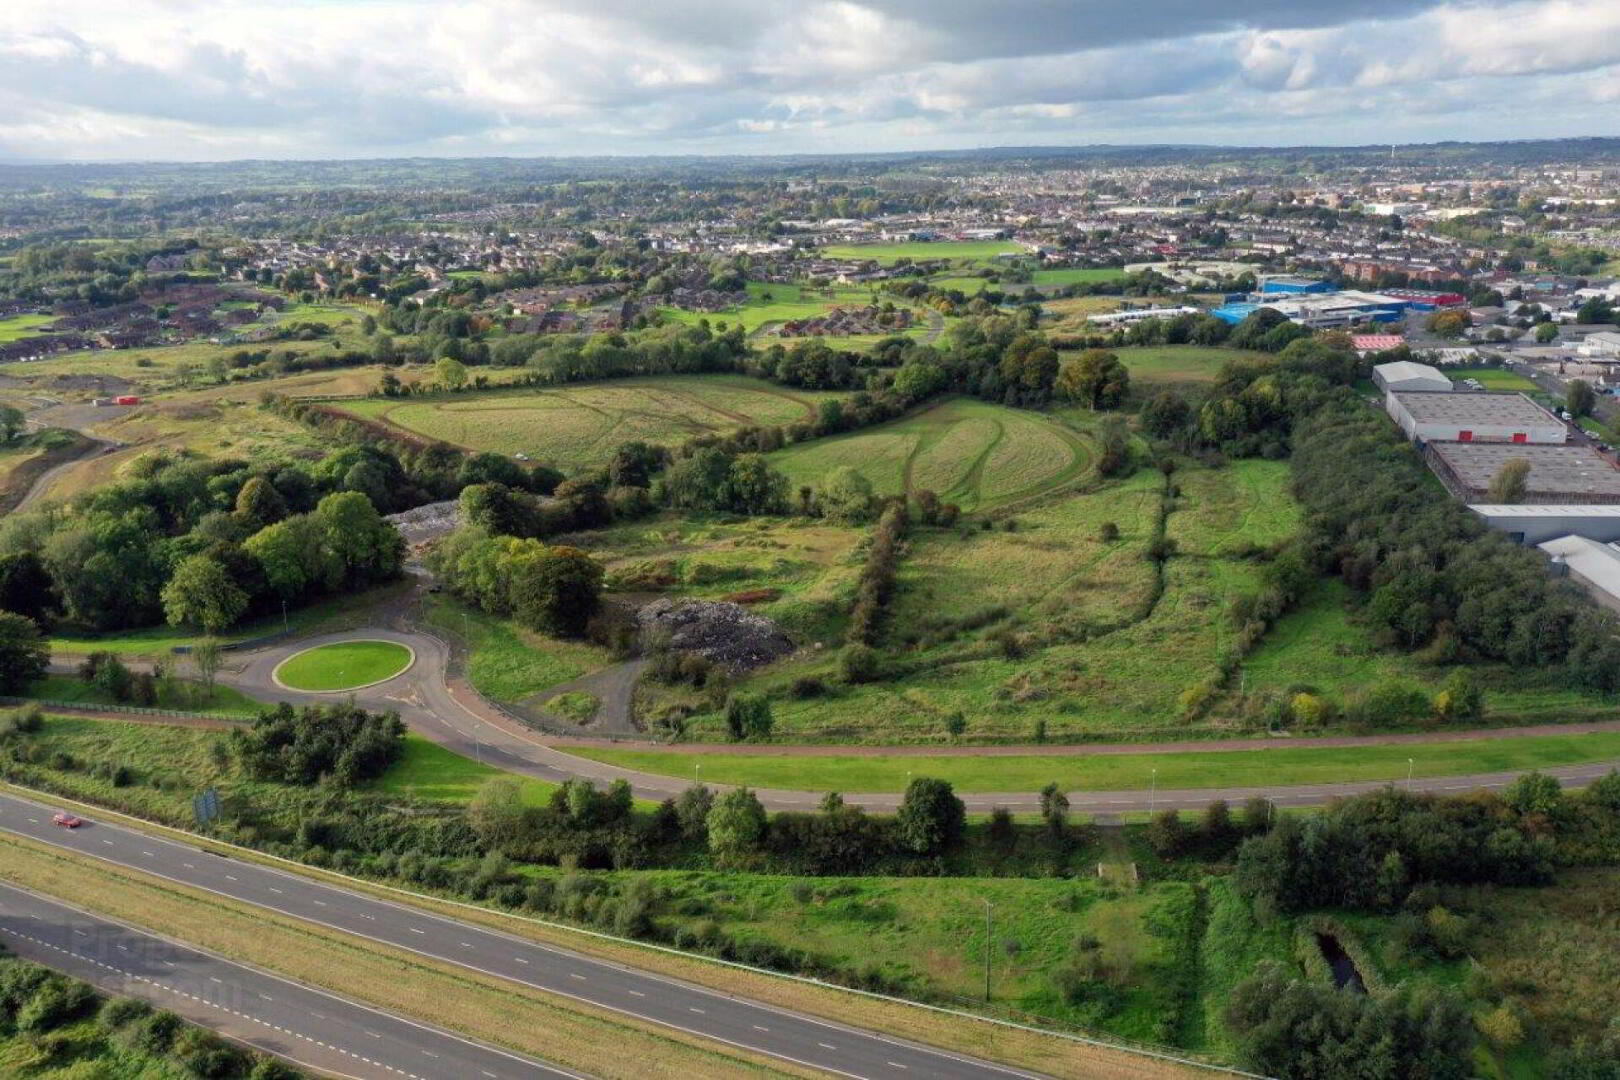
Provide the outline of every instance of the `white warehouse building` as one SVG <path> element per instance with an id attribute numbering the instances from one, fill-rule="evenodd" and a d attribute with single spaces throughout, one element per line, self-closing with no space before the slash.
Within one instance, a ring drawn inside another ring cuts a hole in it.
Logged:
<path id="1" fill-rule="evenodd" d="M 1410 361 L 1398 361 L 1375 366 L 1373 370 L 1374 383 L 1383 391 L 1429 391 L 1450 392 L 1453 388 L 1452 380 L 1433 366 Z"/>
<path id="2" fill-rule="evenodd" d="M 1566 424 L 1522 393 L 1453 392 L 1393 390 L 1386 395 L 1385 408 L 1410 439 L 1422 442 L 1478 442 L 1564 444 L 1568 436 Z"/>

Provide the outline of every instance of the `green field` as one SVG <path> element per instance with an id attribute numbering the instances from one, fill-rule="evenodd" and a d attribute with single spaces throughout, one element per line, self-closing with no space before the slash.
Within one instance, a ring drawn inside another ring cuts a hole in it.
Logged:
<path id="1" fill-rule="evenodd" d="M 315 692 L 333 692 L 362 688 L 394 677 L 404 671 L 414 660 L 412 650 L 390 641 L 359 640 L 324 645 L 302 651 L 282 662 L 275 670 L 275 679 L 291 689 Z"/>
<path id="2" fill-rule="evenodd" d="M 954 242 L 941 241 L 833 246 L 821 248 L 821 254 L 828 259 L 872 260 L 885 265 L 890 265 L 902 259 L 916 261 L 949 260 L 965 263 L 987 262 L 1001 255 L 1025 254 L 1029 250 L 1012 241 L 988 241 Z"/>
<path id="3" fill-rule="evenodd" d="M 426 624 L 457 639 L 471 650 L 466 662 L 467 680 L 485 696 L 504 703 L 514 703 L 605 666 L 612 660 L 606 650 L 586 643 L 549 637 L 468 607 L 445 595 L 429 596 L 423 611 Z"/>
<path id="4" fill-rule="evenodd" d="M 570 751 L 584 757 L 630 769 L 673 776 L 692 776 L 697 764 L 705 781 L 777 789 L 873 793 L 902 792 L 913 775 L 947 779 L 959 792 L 1029 793 L 1055 781 L 1067 791 L 1148 790 L 1156 770 L 1159 789 L 1288 786 L 1361 781 L 1401 781 L 1407 774 L 1409 758 L 1416 777 L 1439 777 L 1549 767 L 1615 759 L 1620 764 L 1620 732 L 1446 742 L 1367 745 L 1352 749 L 1278 746 L 1274 749 L 1195 752 L 1005 756 L 805 756 L 587 748 Z"/>
<path id="5" fill-rule="evenodd" d="M 1127 275 L 1123 269 L 1115 268 L 1090 268 L 1073 267 L 1033 271 L 1034 285 L 1046 287 L 1107 282 L 1124 281 Z"/>
<path id="6" fill-rule="evenodd" d="M 1221 655 L 1232 647 L 1237 631 L 1227 607 L 1236 596 L 1261 589 L 1260 567 L 1249 550 L 1284 540 L 1297 529 L 1298 510 L 1286 494 L 1287 463 L 1249 460 L 1213 469 L 1185 464 L 1173 476 L 1180 490 L 1164 528 L 1177 553 L 1164 564 L 1162 586 L 1149 552 L 1162 508 L 1163 476 L 1151 470 L 1028 503 L 994 529 L 918 529 L 910 536 L 885 637 L 891 670 L 883 681 L 853 686 L 840 682 L 832 652 L 810 653 L 755 675 L 747 685 L 772 696 L 776 738 L 787 742 L 937 743 L 948 717 L 961 712 L 968 741 L 1026 741 L 1041 723 L 1051 741 L 1159 739 L 1174 731 L 1231 731 L 1237 719 L 1225 700 L 1205 715 L 1185 717 L 1182 696 L 1217 683 Z M 723 741 L 724 726 L 716 714 L 693 715 L 686 730 L 693 739 Z M 823 678 L 828 692 L 807 696 L 792 690 L 800 677 Z M 1108 523 L 1119 535 L 1104 540 Z"/>
<path id="7" fill-rule="evenodd" d="M 793 446 L 771 455 L 772 464 L 787 474 L 793 485 L 815 484 L 834 468 L 848 465 L 866 476 L 880 495 L 928 489 L 968 510 L 987 508 L 1072 483 L 1088 473 L 1093 458 L 1090 443 L 1072 428 L 1040 415 L 968 399 L 954 399 L 929 408 L 920 413 L 862 431 Z"/>
<path id="8" fill-rule="evenodd" d="M 662 376 L 573 385 L 545 391 L 517 390 L 462 394 L 427 401 L 379 399 L 342 403 L 348 411 L 473 450 L 525 455 L 571 472 L 602 464 L 619 443 L 636 440 L 671 446 L 698 435 L 757 424 L 782 425 L 813 418 L 819 403 L 838 394 L 789 390 L 743 376 Z"/>
<path id="9" fill-rule="evenodd" d="M 859 307 L 873 303 L 875 293 L 869 288 L 832 285 L 821 288 L 791 283 L 747 282 L 748 302 L 742 306 L 721 312 L 703 312 L 669 308 L 662 309 L 664 316 L 672 321 L 693 324 L 706 320 L 712 325 L 741 326 L 751 334 L 771 324 L 821 315 L 833 307 Z"/>
<path id="10" fill-rule="evenodd" d="M 43 328 L 52 324 L 56 317 L 49 315 L 26 314 L 0 319 L 0 343 L 12 342 L 26 337 L 37 336 Z"/>
<path id="11" fill-rule="evenodd" d="M 1222 348 L 1186 345 L 1166 346 L 1128 346 L 1113 350 L 1130 371 L 1133 382 L 1140 384 L 1208 383 L 1214 382 L 1222 365 L 1243 359 L 1263 358 L 1264 354 Z"/>
<path id="12" fill-rule="evenodd" d="M 1531 393 L 1541 392 L 1539 387 L 1530 379 L 1506 368 L 1485 367 L 1473 368 L 1453 368 L 1449 367 L 1444 369 L 1444 373 L 1456 383 L 1461 383 L 1464 379 L 1473 378 L 1480 382 L 1486 390 L 1499 391 L 1521 391 Z"/>
<path id="13" fill-rule="evenodd" d="M 1244 683 L 1251 692 L 1306 687 L 1338 706 L 1351 696 L 1370 687 L 1405 683 L 1432 693 L 1440 688 L 1450 669 L 1424 663 L 1409 655 L 1376 647 L 1349 606 L 1351 595 L 1336 578 L 1322 583 L 1279 622 L 1243 664 Z M 1615 713 L 1613 702 L 1531 672 L 1498 665 L 1478 664 L 1469 669 L 1484 690 L 1488 714 L 1496 722 L 1547 722 L 1611 719 Z"/>
<path id="14" fill-rule="evenodd" d="M 458 754 L 416 735 L 407 735 L 401 757 L 381 778 L 366 785 L 368 790 L 426 800 L 462 805 L 468 803 L 484 783 L 495 777 L 513 775 Z M 525 803 L 534 806 L 545 805 L 557 785 L 527 777 L 515 777 L 520 785 Z"/>

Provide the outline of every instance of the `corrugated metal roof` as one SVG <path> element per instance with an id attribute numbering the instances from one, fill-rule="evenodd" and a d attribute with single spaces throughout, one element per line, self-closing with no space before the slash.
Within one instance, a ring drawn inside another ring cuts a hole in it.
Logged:
<path id="1" fill-rule="evenodd" d="M 1545 542 L 1537 546 L 1549 556 L 1562 560 L 1572 571 L 1612 597 L 1620 600 L 1620 551 L 1611 545 L 1572 535 Z"/>

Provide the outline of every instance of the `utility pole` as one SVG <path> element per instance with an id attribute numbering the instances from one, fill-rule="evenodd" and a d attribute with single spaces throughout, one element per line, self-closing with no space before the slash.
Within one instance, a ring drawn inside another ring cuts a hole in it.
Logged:
<path id="1" fill-rule="evenodd" d="M 1156 812 L 1156 779 L 1157 769 L 1153 767 L 1150 791 L 1150 815 Z"/>
<path id="2" fill-rule="evenodd" d="M 1413 782 L 1414 759 L 1409 757 L 1408 762 L 1409 767 L 1408 771 L 1407 784 L 1408 791 L 1411 789 Z"/>
<path id="3" fill-rule="evenodd" d="M 987 1004 L 991 998 L 991 952 L 992 918 L 993 904 L 987 899 L 981 897 L 986 913 L 984 957 L 984 999 Z"/>

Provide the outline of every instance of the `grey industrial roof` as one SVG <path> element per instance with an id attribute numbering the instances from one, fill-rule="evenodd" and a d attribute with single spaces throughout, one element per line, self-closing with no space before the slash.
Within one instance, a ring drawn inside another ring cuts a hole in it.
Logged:
<path id="1" fill-rule="evenodd" d="M 1444 422 L 1535 426 L 1560 423 L 1559 419 L 1521 393 L 1395 390 L 1390 395 L 1418 422 Z"/>
<path id="2" fill-rule="evenodd" d="M 1573 572 L 1611 596 L 1620 599 L 1620 553 L 1613 546 L 1577 536 L 1571 535 L 1548 541 L 1537 546 L 1551 557 L 1561 560 Z"/>
<path id="3" fill-rule="evenodd" d="M 1503 517 L 1582 517 L 1605 518 L 1620 517 L 1620 505 L 1564 504 L 1469 504 L 1469 509 L 1481 515 Z"/>
<path id="4" fill-rule="evenodd" d="M 1412 361 L 1395 361 L 1373 367 L 1375 374 L 1382 377 L 1387 382 L 1395 382 L 1419 378 L 1432 379 L 1450 383 L 1449 377 L 1433 366 Z"/>
<path id="5" fill-rule="evenodd" d="M 1430 442 L 1429 450 L 1440 456 L 1468 488 L 1477 490 L 1486 489 L 1503 464 L 1512 459 L 1524 459 L 1531 463 L 1527 484 L 1527 493 L 1598 495 L 1620 498 L 1620 471 L 1590 446 L 1565 444 L 1453 442 Z M 1534 509 L 1544 512 L 1548 508 L 1541 506 Z"/>

